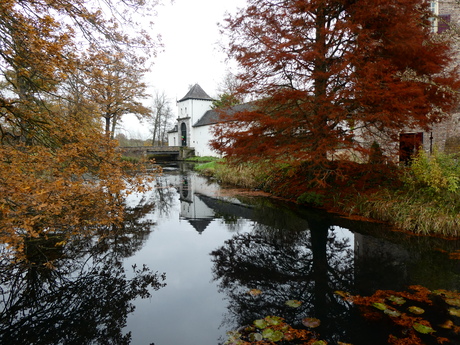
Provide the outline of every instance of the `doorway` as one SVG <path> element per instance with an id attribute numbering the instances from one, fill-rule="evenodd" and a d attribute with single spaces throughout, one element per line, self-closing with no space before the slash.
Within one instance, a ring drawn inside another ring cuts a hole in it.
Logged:
<path id="1" fill-rule="evenodd" d="M 185 123 L 182 123 L 181 126 L 181 146 L 187 146 L 187 127 Z"/>
<path id="2" fill-rule="evenodd" d="M 399 152 L 399 161 L 407 164 L 413 156 L 423 144 L 423 132 L 417 133 L 400 133 Z"/>

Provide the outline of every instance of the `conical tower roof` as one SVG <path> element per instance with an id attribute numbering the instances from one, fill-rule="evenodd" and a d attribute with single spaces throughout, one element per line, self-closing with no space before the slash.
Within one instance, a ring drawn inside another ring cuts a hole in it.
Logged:
<path id="1" fill-rule="evenodd" d="M 181 102 L 190 99 L 204 100 L 208 100 L 213 101 L 213 98 L 210 97 L 199 85 L 200 84 L 195 84 L 182 99 L 181 99 L 177 102 Z"/>

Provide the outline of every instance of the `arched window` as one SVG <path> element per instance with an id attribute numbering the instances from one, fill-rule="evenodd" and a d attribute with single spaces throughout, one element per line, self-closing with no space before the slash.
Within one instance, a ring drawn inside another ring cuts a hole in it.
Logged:
<path id="1" fill-rule="evenodd" d="M 187 124 L 183 123 L 181 125 L 181 146 L 187 146 L 187 130 L 186 125 Z"/>

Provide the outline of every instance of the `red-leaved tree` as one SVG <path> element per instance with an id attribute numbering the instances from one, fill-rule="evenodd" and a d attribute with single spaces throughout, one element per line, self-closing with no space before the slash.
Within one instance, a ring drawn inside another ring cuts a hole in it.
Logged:
<path id="1" fill-rule="evenodd" d="M 250 94 L 256 101 L 214 128 L 215 138 L 212 143 L 214 148 L 228 157 L 240 160 L 268 160 L 294 163 L 308 161 L 324 167 L 341 152 L 348 150 L 364 158 L 374 141 L 384 144 L 395 143 L 401 130 L 412 128 L 427 128 L 445 118 L 456 104 L 459 81 L 456 71 L 450 68 L 452 52 L 447 41 L 433 40 L 429 11 L 426 0 L 248 0 L 248 6 L 226 20 L 224 28 L 230 39 L 229 54 L 237 60 L 242 68 L 240 92 Z"/>

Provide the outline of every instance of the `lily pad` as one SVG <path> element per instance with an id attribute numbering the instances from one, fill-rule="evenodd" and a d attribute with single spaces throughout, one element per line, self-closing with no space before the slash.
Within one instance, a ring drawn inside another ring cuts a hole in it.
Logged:
<path id="1" fill-rule="evenodd" d="M 262 337 L 270 341 L 277 342 L 275 341 L 279 341 L 284 338 L 282 337 L 284 336 L 282 332 L 278 331 L 274 331 L 273 329 L 269 328 L 265 329 L 264 329 L 262 333 Z"/>
<path id="2" fill-rule="evenodd" d="M 266 339 L 268 339 L 272 336 L 275 331 L 274 330 L 270 328 L 267 328 L 262 331 L 262 337 Z"/>
<path id="3" fill-rule="evenodd" d="M 321 321 L 319 319 L 315 318 L 303 318 L 302 320 L 302 324 L 310 328 L 314 328 L 318 327 L 321 323 Z"/>
<path id="4" fill-rule="evenodd" d="M 419 307 L 415 306 L 412 306 L 408 308 L 408 311 L 414 314 L 419 315 L 423 314 L 425 311 L 425 310 Z"/>
<path id="5" fill-rule="evenodd" d="M 257 289 L 252 289 L 247 292 L 252 296 L 257 296 L 261 294 L 262 292 L 261 290 Z"/>
<path id="6" fill-rule="evenodd" d="M 418 323 L 414 323 L 413 328 L 418 332 L 423 334 L 427 334 L 436 332 L 435 330 L 428 326 Z"/>
<path id="7" fill-rule="evenodd" d="M 460 309 L 454 308 L 449 308 L 448 311 L 450 315 L 460 317 Z"/>
<path id="8" fill-rule="evenodd" d="M 301 301 L 295 300 L 287 300 L 285 304 L 290 307 L 296 308 L 300 306 L 302 303 Z"/>
<path id="9" fill-rule="evenodd" d="M 458 292 L 454 291 L 450 291 L 442 289 L 438 289 L 440 290 L 434 290 L 433 293 L 442 297 L 447 298 L 451 298 L 453 299 L 458 298 L 456 299 L 460 298 L 460 294 Z"/>
<path id="10" fill-rule="evenodd" d="M 317 340 L 319 341 L 315 341 L 312 345 L 327 345 L 327 342 L 326 342 L 322 340 Z"/>
<path id="11" fill-rule="evenodd" d="M 451 329 L 455 326 L 454 325 L 453 321 L 449 320 L 446 320 L 444 323 L 439 325 L 439 327 L 446 329 Z"/>
<path id="12" fill-rule="evenodd" d="M 375 302 L 371 305 L 374 307 L 378 309 L 383 311 L 389 308 L 388 307 L 388 306 L 383 303 L 377 302 Z"/>
<path id="13" fill-rule="evenodd" d="M 456 298 L 447 298 L 446 297 L 445 302 L 448 304 L 452 306 L 459 307 L 460 307 L 460 299 Z"/>
<path id="14" fill-rule="evenodd" d="M 263 339 L 262 335 L 259 333 L 252 333 L 249 335 L 249 339 L 251 342 L 260 341 Z"/>
<path id="15" fill-rule="evenodd" d="M 275 316 L 268 316 L 264 319 L 268 324 L 273 325 L 278 325 L 282 323 L 282 318 Z"/>
<path id="16" fill-rule="evenodd" d="M 404 298 L 392 295 L 387 298 L 387 299 L 392 302 L 396 304 L 401 305 L 407 302 L 406 301 Z"/>
<path id="17" fill-rule="evenodd" d="M 242 344 L 241 335 L 241 334 L 235 331 L 229 331 L 231 332 L 227 332 L 228 339 L 225 344 L 230 345 L 237 345 Z"/>
<path id="18" fill-rule="evenodd" d="M 390 316 L 391 317 L 397 317 L 401 316 L 401 313 L 399 311 L 390 309 L 388 309 L 384 310 L 384 312 L 385 314 Z"/>
<path id="19" fill-rule="evenodd" d="M 268 326 L 268 322 L 267 324 L 266 320 L 262 319 L 258 319 L 253 322 L 256 327 L 260 329 L 263 329 L 267 327 Z"/>

